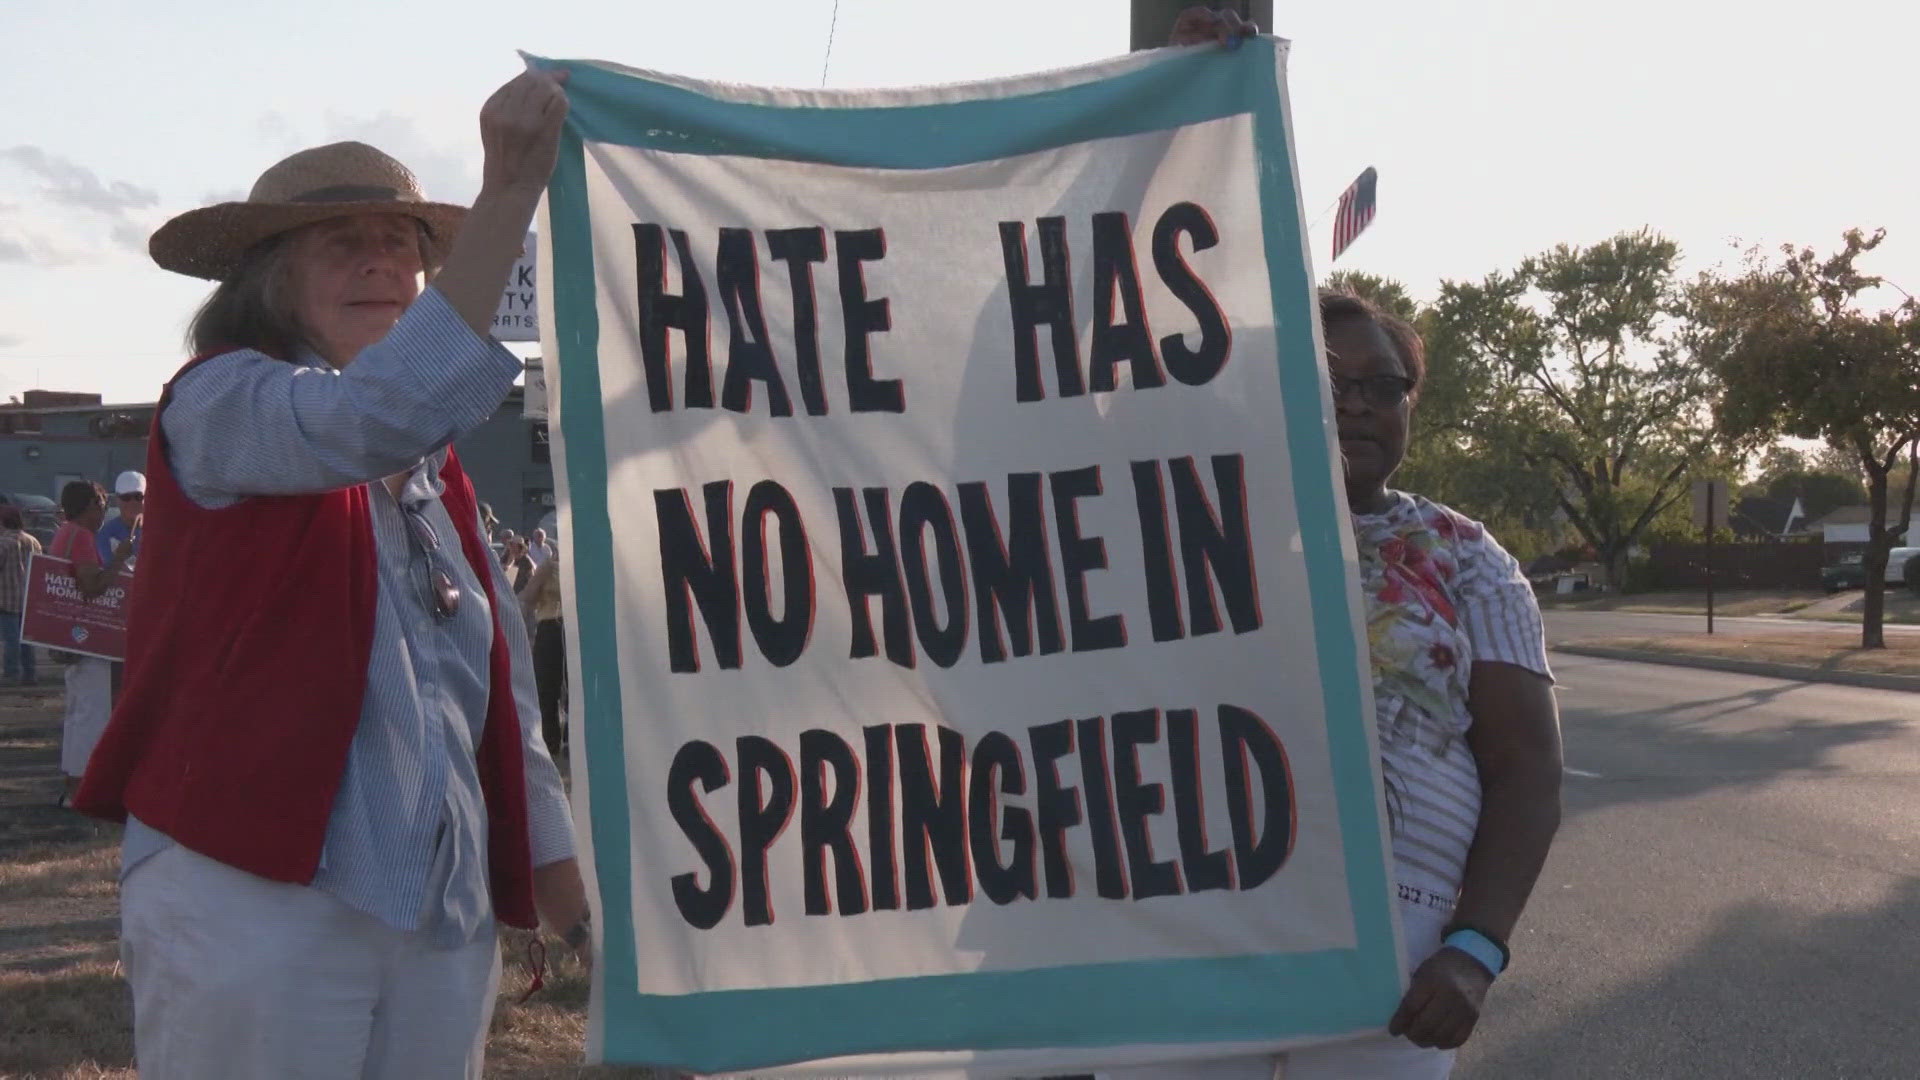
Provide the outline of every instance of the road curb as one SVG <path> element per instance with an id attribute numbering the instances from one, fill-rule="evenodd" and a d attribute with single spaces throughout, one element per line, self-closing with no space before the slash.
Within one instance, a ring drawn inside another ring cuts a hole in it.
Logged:
<path id="1" fill-rule="evenodd" d="M 1797 681 L 1826 683 L 1920 693 L 1920 676 L 1830 670 L 1805 666 L 1589 645 L 1576 643 L 1552 644 L 1551 650 L 1566 654 L 1596 658 L 1697 668 Z"/>

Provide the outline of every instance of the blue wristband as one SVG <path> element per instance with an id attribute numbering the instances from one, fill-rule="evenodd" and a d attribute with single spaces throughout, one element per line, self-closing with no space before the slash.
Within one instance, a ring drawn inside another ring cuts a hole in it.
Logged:
<path id="1" fill-rule="evenodd" d="M 1442 944 L 1465 953 L 1481 964 L 1492 975 L 1498 977 L 1506 967 L 1506 953 L 1497 943 L 1479 931 L 1469 928 L 1460 928 L 1446 935 Z"/>

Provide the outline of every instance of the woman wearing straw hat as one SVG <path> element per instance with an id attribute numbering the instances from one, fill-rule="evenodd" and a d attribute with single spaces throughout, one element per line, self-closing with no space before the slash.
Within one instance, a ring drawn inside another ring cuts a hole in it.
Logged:
<path id="1" fill-rule="evenodd" d="M 563 787 L 542 741 L 526 634 L 484 536 L 473 490 L 448 444 L 492 414 L 522 366 L 487 335 L 494 309 L 553 165 L 566 105 L 561 75 L 529 72 L 502 86 L 480 111 L 484 182 L 471 210 L 424 200 L 409 170 L 372 147 L 349 142 L 302 151 L 266 170 L 246 200 L 183 213 L 154 234 L 149 250 L 162 268 L 219 282 L 189 330 L 196 355 L 162 393 L 147 465 L 150 520 L 132 593 L 125 690 L 76 801 L 83 811 L 128 821 L 123 856 L 123 957 L 134 993 L 136 1054 L 143 1077 L 478 1077 L 500 964 L 495 924 L 544 925 L 586 956 L 590 926 Z"/>

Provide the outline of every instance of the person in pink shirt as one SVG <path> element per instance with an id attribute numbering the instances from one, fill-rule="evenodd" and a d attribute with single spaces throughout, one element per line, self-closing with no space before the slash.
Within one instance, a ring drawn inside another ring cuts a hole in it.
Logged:
<path id="1" fill-rule="evenodd" d="M 105 516 L 106 493 L 98 483 L 72 480 L 62 489 L 60 502 L 66 520 L 51 540 L 47 554 L 70 561 L 77 588 L 88 600 L 105 592 L 132 553 L 131 541 L 124 541 L 112 548 L 110 560 L 103 565 L 95 536 Z M 93 750 L 107 724 L 112 708 L 111 661 L 70 653 L 66 669 L 66 710 L 63 724 L 61 767 L 66 779 L 65 803 L 77 788 Z"/>

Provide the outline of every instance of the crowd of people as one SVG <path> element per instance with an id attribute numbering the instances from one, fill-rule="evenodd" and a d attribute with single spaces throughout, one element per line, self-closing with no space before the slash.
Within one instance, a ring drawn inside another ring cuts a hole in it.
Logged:
<path id="1" fill-rule="evenodd" d="M 189 330 L 193 357 L 163 391 L 146 473 L 120 477 L 115 521 L 97 484 L 70 485 L 61 500 L 67 519 L 51 546 L 88 589 L 120 569 L 134 569 L 125 673 L 109 723 L 112 669 L 83 657 L 65 665 L 76 807 L 126 824 L 121 873 L 122 947 L 142 1076 L 479 1076 L 500 967 L 496 924 L 544 928 L 590 958 L 592 929 L 561 772 L 566 666 L 558 556 L 543 529 L 517 537 L 478 502 L 451 443 L 494 413 L 522 366 L 488 335 L 495 304 L 554 164 L 566 103 L 564 73 L 531 71 L 501 86 L 480 111 L 484 182 L 471 208 L 427 201 L 404 165 L 359 142 L 305 149 L 266 170 L 245 200 L 189 211 L 163 225 L 149 247 L 160 267 L 217 283 Z M 1286 1077 L 1443 1078 L 1475 1024 L 1558 824 L 1559 734 L 1537 605 L 1514 560 L 1478 525 L 1424 498 L 1391 489 L 1425 368 L 1418 333 L 1357 296 L 1326 294 L 1320 305 L 1372 652 L 1379 738 L 1411 985 L 1388 1033 L 1280 1056 Z M 0 506 L 0 600 L 9 678 L 32 679 L 32 654 L 20 648 L 16 569 L 38 546 Z M 1173 42 L 1233 41 L 1251 29 L 1232 13 L 1183 13 Z M 1277 1059 L 1267 1055 L 1150 1075 L 1271 1076 Z"/>

